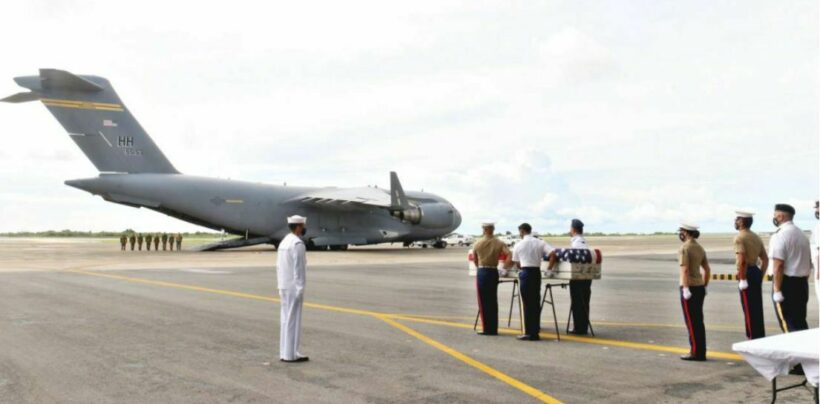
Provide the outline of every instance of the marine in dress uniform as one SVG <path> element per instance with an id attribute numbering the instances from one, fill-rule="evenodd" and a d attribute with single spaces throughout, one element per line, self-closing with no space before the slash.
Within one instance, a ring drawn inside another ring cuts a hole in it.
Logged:
<path id="1" fill-rule="evenodd" d="M 164 252 L 167 249 L 168 235 L 167 233 L 162 233 L 161 238 L 162 244 L 162 248 Z"/>
<path id="2" fill-rule="evenodd" d="M 299 349 L 301 326 L 301 315 L 305 285 L 306 253 L 306 247 L 301 237 L 305 234 L 306 224 L 306 217 L 295 215 L 287 218 L 288 226 L 291 232 L 282 240 L 277 248 L 277 277 L 279 293 L 281 301 L 280 324 L 280 361 L 288 363 L 309 361 L 308 357 L 300 354 Z"/>
<path id="3" fill-rule="evenodd" d="M 137 235 L 137 240 L 138 250 L 141 251 L 142 251 L 142 247 L 144 242 L 144 237 L 141 233 Z"/>
<path id="4" fill-rule="evenodd" d="M 153 241 L 153 237 L 150 233 L 145 236 L 146 246 L 146 250 L 149 251 L 151 250 L 151 245 Z"/>
<path id="5" fill-rule="evenodd" d="M 476 284 L 479 309 L 482 327 L 482 331 L 478 332 L 479 335 L 498 335 L 498 307 L 497 290 L 499 281 L 498 264 L 500 255 L 505 255 L 508 261 L 504 267 L 509 267 L 511 254 L 506 244 L 494 236 L 495 227 L 493 222 L 483 222 L 482 227 L 483 235 L 475 244 L 473 248 L 474 261 L 477 268 Z"/>
<path id="6" fill-rule="evenodd" d="M 121 251 L 126 251 L 126 247 L 128 239 L 127 235 L 124 232 L 120 237 Z"/>
<path id="7" fill-rule="evenodd" d="M 808 295 L 808 278 L 811 273 L 811 247 L 808 239 L 798 227 L 792 223 L 795 211 L 792 206 L 785 204 L 776 204 L 773 222 L 779 228 L 770 239 L 769 254 L 773 261 L 773 299 L 778 323 L 785 333 L 801 330 L 808 329 L 806 318 Z"/>
<path id="8" fill-rule="evenodd" d="M 158 233 L 154 235 L 154 247 L 155 251 L 159 251 L 159 247 L 160 239 L 161 238 L 159 233 Z"/>
<path id="9" fill-rule="evenodd" d="M 528 223 L 523 223 L 518 228 L 521 241 L 515 244 L 512 254 L 512 260 L 520 270 L 519 275 L 519 287 L 522 300 L 524 321 L 522 325 L 523 335 L 518 336 L 518 340 L 528 340 L 535 341 L 540 339 L 540 332 L 541 298 L 540 294 L 541 280 L 540 266 L 544 256 L 549 255 L 553 249 L 548 243 L 531 235 L 532 229 Z"/>
<path id="10" fill-rule="evenodd" d="M 574 327 L 568 333 L 578 335 L 587 335 L 589 327 L 589 317 L 591 294 L 591 289 L 592 279 L 587 280 L 570 280 L 569 285 L 571 301 L 571 307 Z M 571 223 L 570 232 L 571 238 L 570 247 L 574 249 L 588 249 L 589 247 L 583 235 L 584 223 L 578 219 L 573 219 Z"/>
<path id="11" fill-rule="evenodd" d="M 750 230 L 753 222 L 753 212 L 736 210 L 735 229 L 739 231 L 734 240 L 734 249 L 736 256 L 737 275 L 740 298 L 744 319 L 744 323 L 747 339 L 765 338 L 765 328 L 763 310 L 762 289 L 763 275 L 767 270 L 769 260 L 764 245 L 759 236 Z"/>
<path id="12" fill-rule="evenodd" d="M 679 236 L 683 244 L 679 251 L 680 281 L 680 299 L 686 327 L 689 335 L 690 353 L 680 358 L 689 361 L 706 361 L 706 341 L 703 314 L 703 306 L 711 271 L 704 248 L 696 241 L 700 234 L 696 225 L 688 223 L 681 223 L 679 230 Z M 700 271 L 702 266 L 704 273 Z"/>
<path id="13" fill-rule="evenodd" d="M 131 233 L 128 240 L 129 240 L 130 248 L 131 251 L 134 251 L 135 247 L 136 239 L 136 235 L 133 233 Z"/>

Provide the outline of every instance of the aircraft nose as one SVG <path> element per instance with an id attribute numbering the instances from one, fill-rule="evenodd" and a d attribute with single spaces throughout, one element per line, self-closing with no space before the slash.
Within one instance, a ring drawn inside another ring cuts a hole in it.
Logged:
<path id="1" fill-rule="evenodd" d="M 453 224 L 453 230 L 459 227 L 462 222 L 462 218 L 460 212 L 453 206 L 452 208 L 454 213 Z"/>

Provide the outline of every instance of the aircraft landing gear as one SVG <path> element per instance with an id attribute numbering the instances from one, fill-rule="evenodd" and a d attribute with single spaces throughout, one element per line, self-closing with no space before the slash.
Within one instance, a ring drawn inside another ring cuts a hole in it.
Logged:
<path id="1" fill-rule="evenodd" d="M 438 249 L 442 249 L 446 248 L 447 244 L 445 241 L 441 240 L 437 240 L 433 245 L 434 248 Z"/>
<path id="2" fill-rule="evenodd" d="M 330 251 L 344 251 L 348 250 L 348 245 L 332 245 L 328 247 Z"/>

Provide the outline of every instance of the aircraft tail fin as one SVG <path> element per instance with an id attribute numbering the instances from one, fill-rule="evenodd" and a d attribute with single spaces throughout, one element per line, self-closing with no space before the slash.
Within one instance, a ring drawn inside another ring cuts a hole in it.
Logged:
<path id="1" fill-rule="evenodd" d="M 121 101 L 108 80 L 95 76 L 78 76 L 66 71 L 51 69 L 40 69 L 40 75 L 19 77 L 14 79 L 17 84 L 30 90 L 10 96 L 0 100 L 6 102 L 17 103 L 40 100 L 66 130 L 70 136 L 100 172 L 139 173 L 161 173 L 174 174 L 178 172 L 128 110 Z"/>

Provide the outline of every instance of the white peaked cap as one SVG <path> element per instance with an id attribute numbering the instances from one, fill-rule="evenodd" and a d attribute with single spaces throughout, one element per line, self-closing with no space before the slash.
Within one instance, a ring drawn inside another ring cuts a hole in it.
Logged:
<path id="1" fill-rule="evenodd" d="M 294 215 L 287 218 L 287 223 L 290 224 L 305 224 L 306 222 L 306 217 L 301 216 L 297 215 Z"/>
<path id="2" fill-rule="evenodd" d="M 696 231 L 700 228 L 699 227 L 698 225 L 690 222 L 681 222 L 680 224 L 680 228 L 686 230 L 692 231 Z"/>
<path id="3" fill-rule="evenodd" d="M 489 227 L 493 227 L 495 226 L 495 222 L 491 221 L 483 221 L 481 222 L 481 226 L 482 228 Z"/>
<path id="4" fill-rule="evenodd" d="M 735 213 L 736 213 L 736 217 L 745 218 L 751 218 L 753 217 L 755 213 L 753 211 L 749 210 L 736 210 Z"/>

